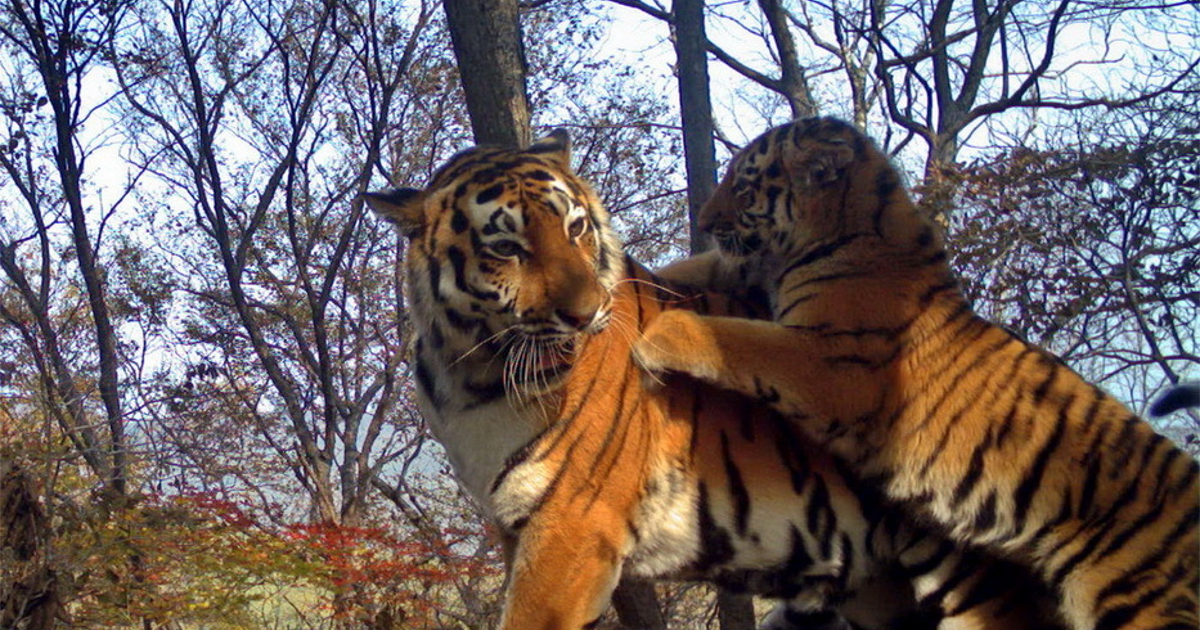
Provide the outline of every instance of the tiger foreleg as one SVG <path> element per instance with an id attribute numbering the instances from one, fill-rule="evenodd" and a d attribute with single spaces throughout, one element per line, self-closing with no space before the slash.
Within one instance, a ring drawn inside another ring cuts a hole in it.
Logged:
<path id="1" fill-rule="evenodd" d="M 811 417 L 814 424 L 806 427 L 817 435 L 835 418 L 861 416 L 876 407 L 881 389 L 878 379 L 864 378 L 863 370 L 873 369 L 871 356 L 887 355 L 886 349 L 869 347 L 848 349 L 818 335 L 799 331 L 773 322 L 726 317 L 702 316 L 688 310 L 664 311 L 651 321 L 634 347 L 633 356 L 640 367 L 656 377 L 671 372 L 679 372 L 775 405 L 782 411 L 801 417 Z M 863 354 L 863 360 L 843 360 L 847 353 Z"/>
<path id="2" fill-rule="evenodd" d="M 540 527 L 532 522 L 522 529 L 510 569 L 508 588 L 500 630 L 577 630 L 594 625 L 607 607 L 621 573 L 621 558 L 608 539 L 597 532 L 582 531 L 578 528 Z"/>

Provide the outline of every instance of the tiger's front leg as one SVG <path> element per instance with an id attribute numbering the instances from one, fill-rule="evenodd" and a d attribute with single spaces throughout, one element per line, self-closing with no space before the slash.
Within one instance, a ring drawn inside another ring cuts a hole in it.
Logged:
<path id="1" fill-rule="evenodd" d="M 500 630 L 578 630 L 587 627 L 599 618 L 606 609 L 621 574 L 621 556 L 608 538 L 599 532 L 564 524 L 554 525 L 531 522 L 522 529 L 511 565 L 508 588 Z"/>
<path id="2" fill-rule="evenodd" d="M 686 310 L 670 310 L 660 314 L 648 325 L 633 351 L 635 361 L 652 376 L 668 372 L 679 372 L 764 401 L 782 411 L 807 420 L 803 424 L 818 436 L 840 418 L 859 418 L 878 410 L 886 381 L 873 372 L 890 369 L 888 357 L 895 357 L 890 349 L 872 340 L 855 339 L 848 342 L 842 338 L 789 327 L 767 321 L 698 315 Z"/>

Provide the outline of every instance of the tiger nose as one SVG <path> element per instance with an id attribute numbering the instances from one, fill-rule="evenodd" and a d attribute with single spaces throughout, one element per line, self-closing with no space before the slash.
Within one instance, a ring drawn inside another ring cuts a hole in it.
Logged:
<path id="1" fill-rule="evenodd" d="M 585 328 L 593 322 L 598 311 L 597 307 L 589 307 L 579 310 L 557 309 L 555 314 L 561 322 L 577 330 L 581 330 Z"/>

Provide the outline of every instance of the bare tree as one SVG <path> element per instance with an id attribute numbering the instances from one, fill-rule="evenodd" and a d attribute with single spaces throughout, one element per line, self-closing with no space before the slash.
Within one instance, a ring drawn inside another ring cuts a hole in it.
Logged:
<path id="1" fill-rule="evenodd" d="M 1124 65 L 1124 69 L 1139 74 L 1128 88 L 1120 90 L 1085 82 L 1080 73 L 1102 71 L 1121 62 L 1121 54 L 1110 52 L 1121 38 L 1145 28 L 1145 21 L 1173 15 L 1183 18 L 1171 27 L 1186 38 L 1200 34 L 1194 12 L 1187 16 L 1170 7 L 1131 2 L 1083 3 L 1072 0 L 1004 0 L 992 7 L 976 4 L 968 6 L 954 0 L 938 0 L 926 10 L 906 4 L 874 3 L 863 29 L 869 32 L 870 47 L 876 59 L 875 69 L 889 120 L 921 140 L 929 147 L 925 163 L 925 208 L 935 216 L 944 216 L 953 202 L 953 176 L 962 141 L 971 126 L 1006 112 L 1036 108 L 1044 110 L 1073 110 L 1095 107 L 1110 109 L 1130 106 L 1178 89 L 1189 76 L 1194 76 L 1199 60 L 1188 53 L 1160 47 L 1153 55 L 1130 55 L 1134 62 L 1153 66 Z M 1104 46 L 1094 46 L 1095 56 L 1080 60 L 1063 47 L 1068 33 L 1104 24 Z"/>
<path id="2" fill-rule="evenodd" d="M 126 493 L 127 449 L 119 371 L 122 363 L 118 335 L 108 301 L 108 282 L 100 260 L 104 226 L 126 196 L 118 190 L 116 202 L 106 207 L 87 196 L 87 161 L 91 154 L 80 135 L 92 112 L 83 92 L 89 73 L 95 70 L 128 9 L 128 3 L 95 3 L 66 0 L 28 4 L 20 0 L 5 3 L 0 19 L 0 36 L 6 48 L 14 52 L 13 64 L 7 64 L 2 105 L 9 129 L 9 142 L 0 152 L 0 164 L 16 189 L 19 211 L 0 226 L 0 264 L 6 288 L 16 299 L 0 304 L 0 317 L 13 327 L 36 368 L 51 414 L 113 497 Z M 91 339 L 83 342 L 95 351 L 96 391 L 86 384 L 85 365 L 73 361 L 63 344 L 56 318 L 55 278 L 64 273 L 75 273 L 87 299 L 84 308 L 91 322 Z M 97 431 L 86 403 L 93 395 L 97 396 L 106 431 Z M 60 229 L 69 239 L 69 257 L 60 257 Z M 49 145 L 39 144 L 46 127 L 50 130 Z M 51 177 L 46 177 L 46 158 L 52 158 Z M 13 220 L 23 213 L 26 221 Z"/>
<path id="3" fill-rule="evenodd" d="M 675 0 L 673 7 L 673 38 L 677 60 L 678 87 L 684 152 L 687 176 L 688 208 L 692 253 L 698 253 L 705 249 L 706 238 L 698 228 L 696 218 L 700 208 L 712 195 L 716 184 L 716 171 L 713 115 L 710 94 L 704 9 L 703 0 Z"/>
<path id="4" fill-rule="evenodd" d="M 795 39 L 789 28 L 789 15 L 779 0 L 760 0 L 757 4 L 766 23 L 764 29 L 748 22 L 740 25 L 767 45 L 778 67 L 778 77 L 773 76 L 773 70 L 757 69 L 715 43 L 707 36 L 694 42 L 676 42 L 676 46 L 703 46 L 706 51 L 734 71 L 758 85 L 783 97 L 793 118 L 815 115 L 819 109 L 810 87 L 807 68 L 802 62 L 796 46 Z M 676 29 L 680 27 L 679 4 L 674 5 L 671 12 L 642 0 L 610 0 L 614 3 L 632 8 L 661 20 Z M 697 21 L 701 16 L 683 16 L 691 23 L 682 25 L 688 32 L 695 34 Z"/>
<path id="5" fill-rule="evenodd" d="M 957 245 L 955 258 L 971 295 L 990 318 L 1004 323 L 1054 351 L 1093 380 L 1140 407 L 1163 385 L 1194 377 L 1200 367 L 1195 348 L 1199 277 L 1196 252 L 1200 250 L 1200 212 L 1198 120 L 1188 100 L 1159 98 L 1146 105 L 1097 116 L 1079 112 L 1076 131 L 1065 133 L 1045 145 L 997 152 L 965 168 L 962 216 L 951 222 L 951 237 Z M 1163 426 L 1166 433 L 1195 450 L 1200 446 L 1200 424 L 1180 414 L 1178 424 Z"/>
<path id="6" fill-rule="evenodd" d="M 444 0 L 443 4 L 456 56 L 476 143 L 518 147 L 527 146 L 532 140 L 525 76 L 526 63 L 516 0 Z"/>

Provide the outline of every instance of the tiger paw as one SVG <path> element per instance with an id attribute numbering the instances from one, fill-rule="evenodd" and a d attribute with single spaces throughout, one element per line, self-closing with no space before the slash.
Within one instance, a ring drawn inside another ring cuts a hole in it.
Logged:
<path id="1" fill-rule="evenodd" d="M 712 337 L 708 333 L 701 317 L 690 311 L 673 310 L 660 313 L 650 322 L 633 348 L 633 360 L 651 376 L 660 381 L 663 374 L 670 372 L 683 372 L 699 378 L 712 380 L 716 372 L 710 360 L 716 353 Z"/>

